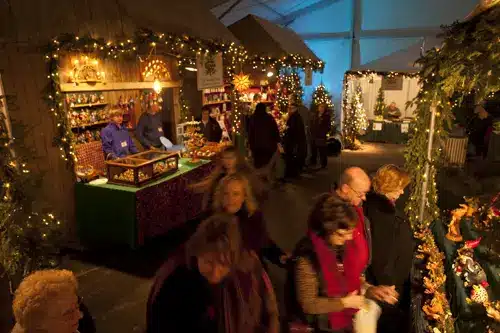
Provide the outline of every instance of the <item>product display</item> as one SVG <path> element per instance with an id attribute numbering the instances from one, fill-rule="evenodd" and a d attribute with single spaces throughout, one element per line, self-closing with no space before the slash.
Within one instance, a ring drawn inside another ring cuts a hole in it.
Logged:
<path id="1" fill-rule="evenodd" d="M 144 185 L 149 182 L 160 178 L 170 174 L 178 170 L 178 163 L 179 155 L 176 153 L 166 153 L 166 152 L 150 150 L 148 151 L 128 156 L 124 158 L 106 162 L 107 172 L 107 176 L 109 183 L 139 187 Z"/>

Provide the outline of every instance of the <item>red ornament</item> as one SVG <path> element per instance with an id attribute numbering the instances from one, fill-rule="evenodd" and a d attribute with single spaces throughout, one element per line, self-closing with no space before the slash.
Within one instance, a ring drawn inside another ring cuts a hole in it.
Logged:
<path id="1" fill-rule="evenodd" d="M 479 244 L 482 238 L 482 237 L 477 238 L 479 239 L 467 241 L 465 243 L 465 247 L 472 249 L 476 248 Z"/>
<path id="2" fill-rule="evenodd" d="M 485 280 L 480 283 L 482 287 L 483 286 L 485 288 L 489 287 L 489 283 Z"/>

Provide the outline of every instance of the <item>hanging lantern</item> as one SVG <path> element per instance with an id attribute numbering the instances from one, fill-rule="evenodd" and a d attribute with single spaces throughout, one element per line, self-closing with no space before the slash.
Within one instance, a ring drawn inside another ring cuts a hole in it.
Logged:
<path id="1" fill-rule="evenodd" d="M 153 83 L 153 90 L 158 94 L 162 91 L 162 87 L 160 81 L 157 79 L 155 79 Z"/>
<path id="2" fill-rule="evenodd" d="M 242 73 L 238 74 L 239 75 L 234 76 L 233 83 L 235 87 L 236 90 L 241 92 L 242 91 L 246 90 L 250 87 L 251 83 L 250 76 Z"/>

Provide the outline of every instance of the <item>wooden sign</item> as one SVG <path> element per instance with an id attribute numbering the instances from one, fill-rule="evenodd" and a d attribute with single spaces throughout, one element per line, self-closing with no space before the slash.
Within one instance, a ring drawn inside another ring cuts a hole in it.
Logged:
<path id="1" fill-rule="evenodd" d="M 221 87 L 224 85 L 223 76 L 223 67 L 222 54 L 219 53 L 215 54 L 208 53 L 210 54 L 196 56 L 198 57 L 196 62 L 197 68 L 197 86 L 200 91 L 204 89 Z"/>
<path id="2" fill-rule="evenodd" d="M 383 77 L 382 82 L 382 89 L 385 90 L 402 90 L 403 88 L 403 77 L 401 76 L 396 76 L 394 77 Z"/>
<path id="3" fill-rule="evenodd" d="M 306 67 L 308 68 L 305 68 L 305 86 L 311 86 L 312 84 L 313 75 L 311 74 L 313 73 L 311 68 L 310 67 Z"/>

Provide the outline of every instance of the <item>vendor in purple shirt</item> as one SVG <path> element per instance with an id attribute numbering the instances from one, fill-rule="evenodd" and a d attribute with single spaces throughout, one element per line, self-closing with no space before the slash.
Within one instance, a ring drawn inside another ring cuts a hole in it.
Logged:
<path id="1" fill-rule="evenodd" d="M 110 122 L 101 132 L 101 137 L 103 150 L 106 160 L 110 160 L 124 157 L 128 155 L 138 153 L 137 149 L 129 134 L 128 129 L 122 125 L 123 119 L 123 111 L 118 108 L 109 111 Z"/>

